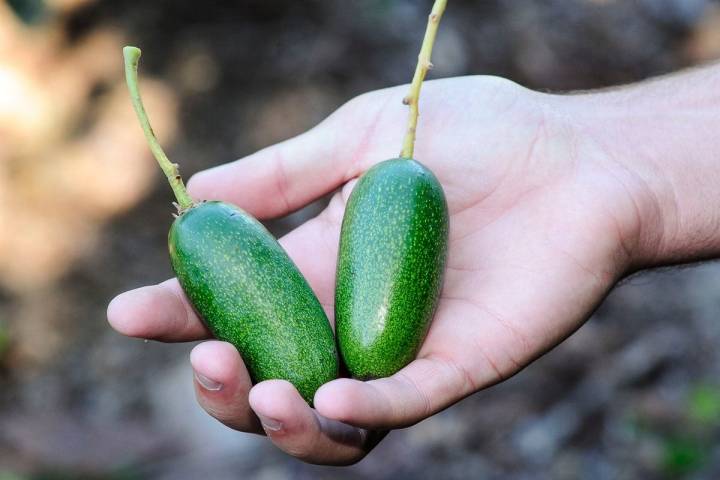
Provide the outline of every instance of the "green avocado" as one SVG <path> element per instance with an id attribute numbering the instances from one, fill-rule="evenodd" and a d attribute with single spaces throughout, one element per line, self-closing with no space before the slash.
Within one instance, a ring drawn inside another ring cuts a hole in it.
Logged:
<path id="1" fill-rule="evenodd" d="M 170 162 L 153 132 L 139 92 L 137 73 L 141 52 L 137 47 L 127 46 L 123 48 L 126 80 L 135 111 L 150 148 L 175 194 L 179 214 L 170 228 L 168 243 L 172 266 L 182 287 L 196 311 L 216 338 L 232 343 L 239 351 L 254 382 L 272 379 L 283 379 L 293 383 L 304 399 L 311 405 L 315 391 L 324 383 L 336 378 L 338 374 L 338 357 L 332 330 L 322 307 L 303 276 L 273 236 L 253 216 L 230 204 L 216 201 L 196 202 L 189 196 L 178 170 L 178 165 Z"/>
<path id="2" fill-rule="evenodd" d="M 413 159 L 400 158 L 384 161 L 372 167 L 361 177 L 348 200 L 341 230 L 337 269 L 335 307 L 336 329 L 341 357 L 352 376 L 364 380 L 392 375 L 415 358 L 429 328 L 440 294 L 447 253 L 449 221 L 447 204 L 442 187 L 431 171 Z"/>
<path id="3" fill-rule="evenodd" d="M 303 276 L 273 236 L 252 216 L 231 204 L 213 201 L 199 203 L 185 211 L 173 222 L 169 234 L 169 248 L 172 265 L 182 287 L 196 310 L 216 338 L 232 343 L 239 351 L 254 382 L 270 379 L 285 379 L 293 384 L 307 402 L 311 404 L 315 391 L 322 385 L 338 376 L 338 359 L 332 330 L 322 307 Z"/>

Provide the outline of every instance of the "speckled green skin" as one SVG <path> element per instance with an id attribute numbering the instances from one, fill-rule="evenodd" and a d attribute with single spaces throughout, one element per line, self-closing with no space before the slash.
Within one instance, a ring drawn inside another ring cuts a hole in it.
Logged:
<path id="1" fill-rule="evenodd" d="M 347 203 L 341 233 L 336 282 L 336 331 L 342 359 L 353 377 L 364 379 L 384 377 L 393 374 L 415 358 L 429 327 L 439 297 L 446 258 L 448 235 L 448 211 L 443 189 L 432 172 L 413 159 L 392 159 L 380 163 L 368 170 L 357 183 Z"/>
<path id="2" fill-rule="evenodd" d="M 332 330 L 322 307 L 301 273 L 272 235 L 252 216 L 232 205 L 220 202 L 205 202 L 189 209 L 175 220 L 169 232 L 169 249 L 173 268 L 186 294 L 215 337 L 233 344 L 241 354 L 254 382 L 270 379 L 285 379 L 294 384 L 302 396 L 310 403 L 318 387 L 338 376 L 338 358 Z"/>

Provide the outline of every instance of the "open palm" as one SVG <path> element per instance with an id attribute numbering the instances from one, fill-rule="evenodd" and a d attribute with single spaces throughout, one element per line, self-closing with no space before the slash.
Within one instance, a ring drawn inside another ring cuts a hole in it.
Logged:
<path id="1" fill-rule="evenodd" d="M 273 379 L 253 387 L 238 352 L 227 343 L 211 341 L 198 345 L 192 354 L 198 400 L 209 413 L 231 427 L 244 431 L 265 432 L 280 449 L 309 462 L 332 464 L 352 463 L 363 457 L 389 429 L 411 425 L 485 387 L 509 377 L 577 329 L 616 282 L 632 267 L 632 255 L 639 228 L 638 198 L 633 197 L 635 176 L 572 124 L 572 100 L 530 91 L 503 79 L 487 77 L 465 77 L 426 83 L 423 93 L 416 159 L 434 171 L 445 190 L 451 215 L 449 256 L 441 299 L 430 330 L 417 359 L 392 377 L 365 382 L 342 378 L 324 385 L 315 396 L 315 410 L 311 409 L 288 382 Z M 282 216 L 341 186 L 325 211 L 280 240 L 305 275 L 332 320 L 336 260 L 340 227 L 346 200 L 356 178 L 375 163 L 398 155 L 407 113 L 401 102 L 406 89 L 398 87 L 364 95 L 349 102 L 312 131 L 238 161 L 203 172 L 192 178 L 188 189 L 195 198 L 229 200 L 260 218 Z M 208 333 L 191 309 L 175 279 L 122 294 L 111 303 L 108 314 L 111 325 L 126 335 L 170 341 L 189 341 L 208 337 Z"/>

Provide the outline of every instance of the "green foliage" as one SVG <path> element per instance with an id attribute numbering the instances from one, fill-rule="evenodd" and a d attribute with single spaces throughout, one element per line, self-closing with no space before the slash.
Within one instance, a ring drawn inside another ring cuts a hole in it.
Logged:
<path id="1" fill-rule="evenodd" d="M 664 445 L 663 464 L 663 468 L 667 474 L 674 476 L 685 475 L 696 471 L 702 467 L 705 463 L 709 454 L 707 445 L 695 438 L 675 438 L 671 439 L 667 439 Z"/>
<path id="2" fill-rule="evenodd" d="M 669 474 L 675 476 L 683 476 L 700 470 L 705 464 L 710 454 L 710 449 L 712 444 L 709 440 L 720 423 L 720 387 L 712 384 L 699 383 L 688 394 L 685 409 L 686 420 L 682 427 L 682 431 L 677 427 L 674 434 L 665 435 L 663 441 L 663 469 Z"/>
<path id="3" fill-rule="evenodd" d="M 690 395 L 688 405 L 688 412 L 691 419 L 697 422 L 708 426 L 720 424 L 720 390 L 717 386 L 706 384 L 700 384 L 694 388 Z"/>
<path id="4" fill-rule="evenodd" d="M 626 424 L 640 441 L 649 441 L 660 445 L 661 453 L 655 468 L 669 478 L 690 478 L 702 472 L 711 457 L 717 435 L 720 428 L 720 386 L 710 383 L 700 382 L 690 388 L 684 401 L 672 417 L 662 416 L 657 418 L 640 413 L 628 417 Z M 672 422 L 667 421 L 672 418 Z"/>

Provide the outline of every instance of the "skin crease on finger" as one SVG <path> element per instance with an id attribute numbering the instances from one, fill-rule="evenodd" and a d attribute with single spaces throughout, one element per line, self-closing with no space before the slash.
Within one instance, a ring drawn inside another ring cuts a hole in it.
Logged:
<path id="1" fill-rule="evenodd" d="M 686 158 L 666 145 L 668 128 L 653 142 L 655 117 L 670 125 L 678 112 L 662 113 L 664 101 L 644 100 L 655 107 L 623 114 L 632 105 L 615 100 L 615 93 L 560 96 L 532 92 L 503 79 L 483 77 L 464 77 L 426 83 L 423 94 L 423 121 L 419 124 L 416 157 L 431 167 L 446 191 L 451 218 L 448 268 L 437 313 L 418 357 L 400 375 L 364 383 L 342 378 L 323 385 L 314 396 L 317 412 L 324 417 L 371 429 L 396 428 L 411 425 L 478 390 L 509 377 L 572 333 L 586 320 L 617 280 L 637 269 L 659 264 L 667 254 L 674 261 L 718 254 L 713 245 L 694 256 L 666 239 L 681 237 L 683 224 L 664 224 L 680 215 L 667 213 L 666 177 L 672 173 L 669 166 L 660 181 L 642 162 L 650 155 L 646 151 L 658 142 L 674 157 L 694 161 L 700 154 Z M 193 197 L 233 201 L 252 213 L 280 216 L 339 187 L 381 159 L 394 157 L 405 113 L 401 104 L 404 87 L 366 94 L 350 102 L 309 133 L 205 173 L 189 184 Z M 327 210 L 280 240 L 326 308 L 331 307 L 339 230 L 348 186 L 334 195 Z M 189 318 L 182 298 L 151 287 L 125 294 L 109 311 L 110 322 L 121 332 L 175 341 L 198 340 L 206 333 L 189 327 L 181 337 L 171 331 Z M 313 451 L 291 450 L 308 460 L 324 463 L 351 463 L 362 458 L 372 445 L 350 450 L 330 439 Z M 265 384 L 259 384 L 248 394 L 260 414 L 279 416 L 282 423 L 306 410 L 295 410 L 293 402 L 263 405 Z M 277 164 L 270 160 L 281 150 L 288 205 L 273 204 Z M 719 222 L 685 215 L 685 223 L 699 236 L 710 238 L 708 230 Z M 690 199 L 675 203 L 678 208 L 688 203 L 703 183 L 677 180 L 672 185 Z M 307 432 L 294 432 L 308 444 L 318 438 L 321 422 L 307 422 Z M 224 411 L 248 412 L 243 399 L 222 399 Z M 709 114 L 703 113 L 703 127 L 686 133 L 696 143 L 704 143 Z M 665 90 L 681 91 L 688 74 L 669 80 Z M 692 125 L 699 101 L 682 117 Z M 684 167 L 683 176 L 695 175 L 695 169 Z M 664 227 L 672 228 L 673 237 L 664 236 Z M 640 98 L 646 86 L 633 87 Z M 704 204 L 714 194 L 703 190 Z M 270 436 L 283 447 L 281 435 Z M 271 386 L 267 393 L 286 392 Z M 647 141 L 628 142 L 635 135 Z"/>

